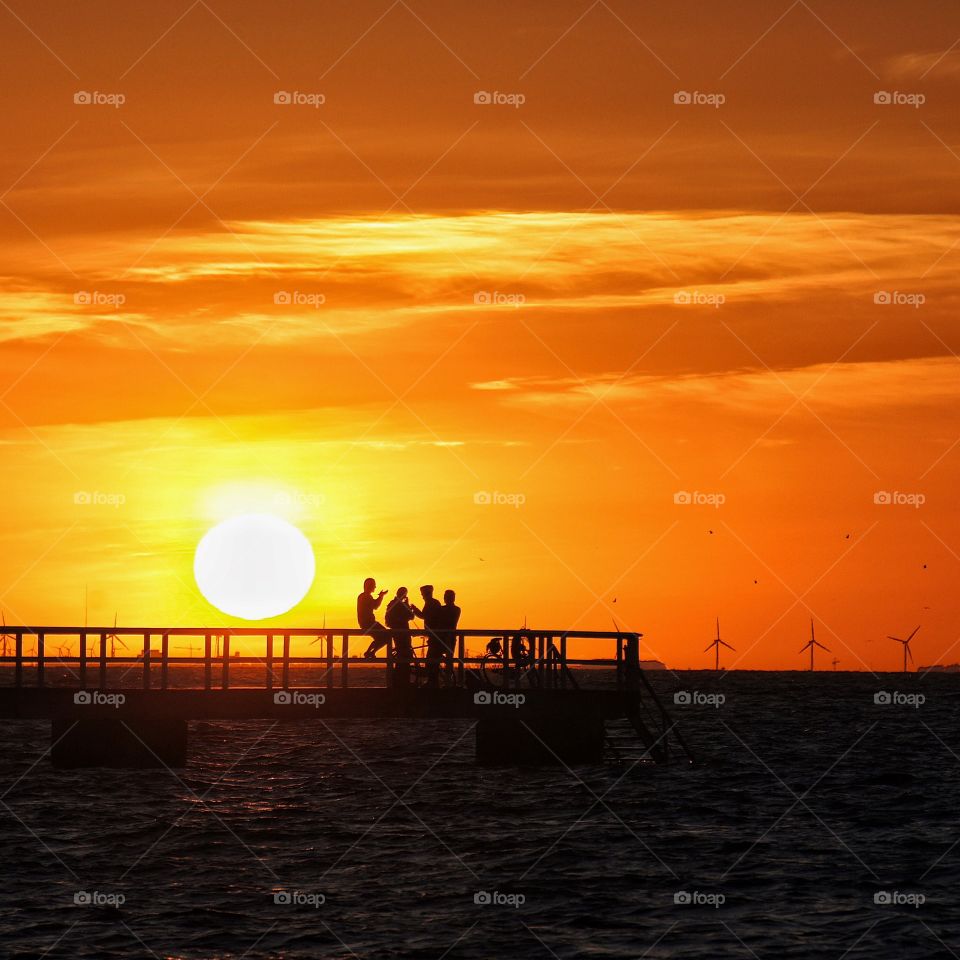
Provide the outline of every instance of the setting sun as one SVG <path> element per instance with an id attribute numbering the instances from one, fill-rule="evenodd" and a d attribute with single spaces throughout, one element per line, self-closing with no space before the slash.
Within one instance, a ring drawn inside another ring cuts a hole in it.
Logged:
<path id="1" fill-rule="evenodd" d="M 314 580 L 315 564 L 312 547 L 303 533 L 287 521 L 269 514 L 246 514 L 229 519 L 210 529 L 197 546 L 194 561 L 194 573 L 197 584 L 204 597 L 221 612 L 248 620 L 257 620 L 285 614 L 303 599 Z"/>

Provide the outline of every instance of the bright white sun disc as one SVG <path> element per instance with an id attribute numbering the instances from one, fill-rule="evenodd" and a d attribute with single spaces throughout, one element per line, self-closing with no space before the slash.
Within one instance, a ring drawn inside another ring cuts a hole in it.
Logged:
<path id="1" fill-rule="evenodd" d="M 315 573 L 315 560 L 310 542 L 300 530 L 281 518 L 267 514 L 247 514 L 233 517 L 210 529 L 197 545 L 194 561 L 194 574 L 197 585 L 205 598 L 222 613 L 248 620 L 264 619 L 285 613 L 301 601 L 311 586 Z"/>

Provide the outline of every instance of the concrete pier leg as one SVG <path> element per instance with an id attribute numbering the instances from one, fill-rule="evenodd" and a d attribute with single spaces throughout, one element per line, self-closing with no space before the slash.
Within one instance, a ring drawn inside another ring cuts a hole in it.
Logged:
<path id="1" fill-rule="evenodd" d="M 602 762 L 604 750 L 604 724 L 602 718 L 592 713 L 578 710 L 555 714 L 525 716 L 523 711 L 507 709 L 489 712 L 479 718 L 476 728 L 476 760 L 481 765 L 496 766 L 561 765 L 594 764 Z"/>
<path id="2" fill-rule="evenodd" d="M 53 718 L 51 726 L 52 740 L 51 759 L 54 767 L 64 768 L 104 767 L 142 769 L 185 766 L 187 757 L 187 720 L 161 718 L 116 720 L 108 718 L 92 718 L 77 720 L 64 717 Z"/>

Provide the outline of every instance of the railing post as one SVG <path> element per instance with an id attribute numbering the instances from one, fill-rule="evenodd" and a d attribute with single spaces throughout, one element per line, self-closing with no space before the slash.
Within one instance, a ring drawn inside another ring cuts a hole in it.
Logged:
<path id="1" fill-rule="evenodd" d="M 37 668 L 38 686 L 43 688 L 44 684 L 44 633 L 36 634 L 37 650 Z"/>
<path id="2" fill-rule="evenodd" d="M 266 689 L 273 689 L 273 641 L 274 637 L 271 633 L 266 636 L 266 657 L 265 661 L 266 667 Z"/>
<path id="3" fill-rule="evenodd" d="M 15 686 L 21 687 L 23 678 L 23 635 L 20 631 L 15 634 L 15 654 L 16 658 L 15 667 Z"/>
<path id="4" fill-rule="evenodd" d="M 567 685 L 567 636 L 565 633 L 561 636 L 560 647 L 560 684 L 562 689 L 565 689 Z"/>
<path id="5" fill-rule="evenodd" d="M 456 638 L 456 642 L 458 662 L 458 685 L 462 687 L 465 681 L 465 666 L 464 662 L 465 654 L 465 638 L 463 633 L 457 633 Z"/>
<path id="6" fill-rule="evenodd" d="M 625 641 L 624 650 L 625 677 L 629 689 L 633 689 L 637 683 L 640 672 L 639 661 L 639 636 L 635 634 L 628 634 Z"/>
<path id="7" fill-rule="evenodd" d="M 150 666 L 151 664 L 150 633 L 144 633 L 143 638 L 143 688 L 148 691 L 151 685 Z"/>
<path id="8" fill-rule="evenodd" d="M 290 665 L 289 661 L 290 653 L 290 636 L 288 632 L 283 635 L 283 649 L 282 672 L 282 686 L 284 690 L 289 690 L 289 675 Z"/>
<path id="9" fill-rule="evenodd" d="M 341 684 L 343 688 L 347 688 L 348 684 L 348 671 L 349 649 L 349 635 L 345 634 L 342 637 L 342 675 Z"/>
<path id="10" fill-rule="evenodd" d="M 222 663 L 222 679 L 221 681 L 222 689 L 226 690 L 229 689 L 229 668 L 230 646 L 230 633 L 223 634 Z"/>
<path id="11" fill-rule="evenodd" d="M 210 691 L 212 684 L 211 640 L 211 635 L 207 632 L 204 636 L 204 688 Z"/>
<path id="12" fill-rule="evenodd" d="M 79 669 L 81 690 L 86 688 L 87 661 L 86 644 L 86 633 L 80 633 Z"/>
<path id="13" fill-rule="evenodd" d="M 107 689 L 107 637 L 106 633 L 101 633 L 99 639 L 99 672 L 100 676 L 99 685 L 100 689 Z"/>
<path id="14" fill-rule="evenodd" d="M 327 666 L 326 675 L 326 686 L 332 689 L 334 681 L 333 672 L 334 668 L 333 655 L 333 633 L 327 633 L 325 638 Z"/>
<path id="15" fill-rule="evenodd" d="M 161 636 L 161 689 L 166 690 L 168 687 L 168 671 L 169 665 L 168 661 L 169 655 L 169 635 L 164 632 Z"/>

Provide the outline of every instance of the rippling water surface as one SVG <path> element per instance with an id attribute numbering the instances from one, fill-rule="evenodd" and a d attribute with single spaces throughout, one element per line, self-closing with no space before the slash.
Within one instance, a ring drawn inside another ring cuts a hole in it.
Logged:
<path id="1" fill-rule="evenodd" d="M 377 721 L 192 723 L 190 764 L 182 771 L 55 771 L 46 759 L 48 724 L 5 722 L 0 739 L 4 881 L 0 890 L 0 955 L 15 957 L 351 958 L 632 957 L 947 957 L 960 955 L 960 733 L 960 675 L 901 676 L 856 674 L 668 673 L 653 676 L 701 762 L 695 767 L 632 765 L 524 770 L 475 767 L 472 724 L 461 721 Z M 924 696 L 923 705 L 873 702 L 879 691 Z M 697 692 L 698 705 L 671 705 L 677 691 Z M 727 698 L 719 707 L 703 701 L 715 692 Z"/>

